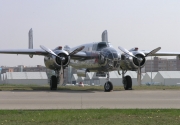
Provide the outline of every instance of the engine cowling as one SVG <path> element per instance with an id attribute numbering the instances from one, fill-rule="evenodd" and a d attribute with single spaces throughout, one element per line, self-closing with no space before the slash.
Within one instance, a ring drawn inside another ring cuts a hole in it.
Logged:
<path id="1" fill-rule="evenodd" d="M 54 53 L 56 53 L 59 57 L 63 57 L 65 59 L 63 60 L 62 60 L 59 58 L 53 55 L 51 55 L 45 56 L 44 61 L 45 64 L 47 68 L 54 70 L 57 70 L 61 68 L 61 63 L 63 66 L 63 68 L 67 67 L 70 61 L 70 57 L 67 51 L 61 50 L 55 50 Z"/>
<path id="2" fill-rule="evenodd" d="M 139 65 L 138 59 L 137 59 L 126 54 L 122 54 L 121 57 L 121 68 L 123 69 L 135 71 L 138 69 Z M 140 67 L 143 68 L 145 64 L 146 61 L 145 54 L 141 52 L 135 51 L 131 53 L 138 58 L 141 58 Z"/>

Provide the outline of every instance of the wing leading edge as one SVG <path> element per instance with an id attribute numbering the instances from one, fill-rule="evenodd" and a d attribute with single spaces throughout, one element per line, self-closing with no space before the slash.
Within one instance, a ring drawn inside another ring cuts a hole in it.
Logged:
<path id="1" fill-rule="evenodd" d="M 180 56 L 180 52 L 163 52 L 159 51 L 153 54 L 151 55 L 154 56 Z M 151 51 L 147 51 L 143 50 L 142 52 L 146 54 L 147 54 Z"/>
<path id="2" fill-rule="evenodd" d="M 6 50 L 0 50 L 0 53 L 5 54 L 15 54 L 19 55 L 17 54 L 26 55 L 34 55 L 47 56 L 48 54 L 47 52 L 41 49 L 8 49 Z M 81 60 L 90 59 L 92 57 L 91 54 L 92 53 L 80 52 L 75 53 L 77 54 L 71 55 L 70 54 L 71 59 Z"/>
<path id="3" fill-rule="evenodd" d="M 41 49 L 8 49 L 6 50 L 0 50 L 0 53 L 9 54 L 17 54 L 30 55 L 28 54 L 37 55 L 43 55 L 44 56 L 48 54 L 47 52 Z"/>

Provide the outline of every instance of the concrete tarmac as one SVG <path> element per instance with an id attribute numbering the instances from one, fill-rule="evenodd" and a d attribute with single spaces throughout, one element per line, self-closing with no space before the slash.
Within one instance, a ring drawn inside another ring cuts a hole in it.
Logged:
<path id="1" fill-rule="evenodd" d="M 122 109 L 134 109 L 136 108 L 141 109 L 145 109 L 152 108 L 150 109 L 159 108 L 173 108 L 180 109 L 180 91 L 178 90 L 143 90 L 121 91 L 106 92 L 100 91 L 72 91 L 59 90 L 55 91 L 0 91 L 0 109 L 89 109 L 93 108 L 97 109 L 104 108 L 117 109 L 115 108 Z"/>

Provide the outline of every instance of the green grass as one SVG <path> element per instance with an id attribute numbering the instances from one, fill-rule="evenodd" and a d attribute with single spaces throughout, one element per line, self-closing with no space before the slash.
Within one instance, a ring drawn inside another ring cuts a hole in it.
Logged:
<path id="1" fill-rule="evenodd" d="M 1 84 L 0 87 L 0 91 L 10 91 L 14 90 L 12 91 L 19 90 L 25 90 L 29 91 L 36 90 L 44 91 L 49 90 L 49 86 L 48 85 L 44 86 L 32 85 L 15 85 Z M 64 91 L 62 90 L 79 91 L 103 91 L 104 89 L 104 87 L 102 86 L 87 86 L 83 87 L 75 86 L 62 86 L 58 87 L 58 90 L 60 90 Z M 133 86 L 133 90 L 180 90 L 180 86 L 165 86 L 155 85 L 149 86 L 144 85 L 140 86 Z M 124 90 L 123 86 L 114 86 L 114 91 L 124 91 Z"/>
<path id="2" fill-rule="evenodd" d="M 84 109 L 82 110 L 0 110 L 0 125 L 52 125 L 179 125 L 180 123 L 180 109 Z"/>

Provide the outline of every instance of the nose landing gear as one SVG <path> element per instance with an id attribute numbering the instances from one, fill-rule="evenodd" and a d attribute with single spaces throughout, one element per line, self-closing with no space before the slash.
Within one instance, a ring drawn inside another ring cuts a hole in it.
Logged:
<path id="1" fill-rule="evenodd" d="M 107 80 L 105 84 L 104 85 L 104 90 L 105 92 L 109 92 L 113 90 L 113 85 L 110 81 L 109 75 L 109 71 L 107 74 Z"/>
<path id="2" fill-rule="evenodd" d="M 104 85 L 104 90 L 105 92 L 109 92 L 113 90 L 113 84 L 109 81 L 107 81 Z"/>

